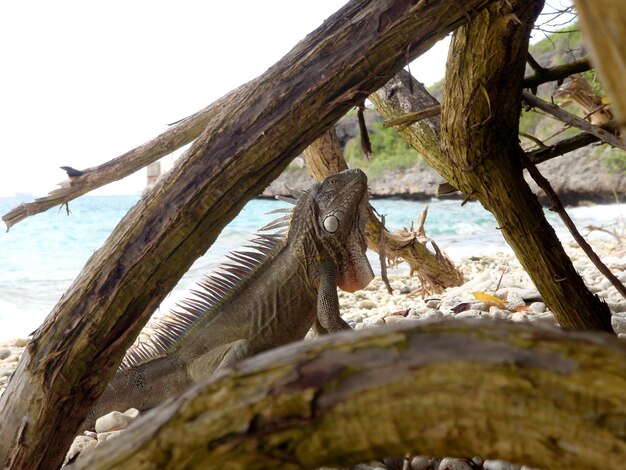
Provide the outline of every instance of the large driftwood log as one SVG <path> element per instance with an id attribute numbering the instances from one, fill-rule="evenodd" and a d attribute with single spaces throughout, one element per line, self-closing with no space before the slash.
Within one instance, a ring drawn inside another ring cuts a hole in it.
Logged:
<path id="1" fill-rule="evenodd" d="M 0 465 L 12 468 L 54 468 L 59 465 L 77 427 L 118 366 L 125 352 L 157 306 L 198 256 L 204 253 L 227 223 L 238 213 L 245 203 L 279 175 L 292 158 L 350 109 L 387 81 L 403 64 L 431 47 L 437 41 L 491 1 L 487 0 L 467 0 L 461 10 L 455 0 L 428 2 L 352 0 L 266 72 L 236 92 L 238 99 L 229 99 L 180 162 L 121 221 L 102 248 L 92 256 L 73 284 L 61 299 L 28 346 L 0 402 Z"/>
<path id="2" fill-rule="evenodd" d="M 618 119 L 618 125 L 626 135 L 626 83 L 624 79 L 626 75 L 626 53 L 623 46 L 626 41 L 626 3 L 622 0 L 575 0 L 576 9 L 578 13 L 583 34 L 590 51 L 593 63 L 597 68 Z"/>
<path id="3" fill-rule="evenodd" d="M 453 321 L 435 323 L 413 322 L 341 334 L 287 346 L 242 362 L 231 375 L 195 387 L 179 398 L 152 411 L 126 430 L 123 436 L 110 441 L 78 460 L 72 469 L 126 469 L 177 468 L 288 469 L 346 465 L 411 451 L 423 455 L 479 456 L 522 463 L 546 469 L 596 469 L 621 468 L 626 458 L 626 393 L 626 348 L 615 338 L 605 334 L 572 332 L 520 323 Z"/>
<path id="4" fill-rule="evenodd" d="M 412 274 L 416 273 L 422 284 L 423 292 L 439 292 L 446 288 L 461 285 L 463 281 L 463 276 L 450 259 L 432 240 L 422 236 L 417 232 L 406 230 L 389 232 L 375 214 L 370 205 L 368 224 L 366 228 L 369 248 L 380 254 L 382 248 L 383 258 L 395 259 L 400 258 L 408 263 Z M 335 130 L 331 128 L 305 149 L 304 155 L 314 179 L 320 180 L 329 175 L 347 167 Z M 428 250 L 426 246 L 428 242 L 433 243 L 434 253 Z"/>
<path id="5" fill-rule="evenodd" d="M 441 175 L 466 194 L 480 201 L 497 218 L 500 229 L 561 325 L 572 328 L 612 331 L 608 306 L 588 291 L 544 216 L 541 208 L 522 176 L 517 135 L 525 45 L 520 36 L 520 27 L 526 35 L 533 19 L 524 17 L 522 25 L 509 24 L 510 17 L 485 10 L 471 28 L 464 28 L 455 36 L 449 57 L 442 111 L 445 120 L 444 147 L 440 147 L 436 117 L 398 130 L 427 160 Z M 433 106 L 433 100 L 417 82 L 413 82 L 413 95 L 409 90 L 408 81 L 411 77 L 405 72 L 401 72 L 370 98 L 385 118 Z M 535 3 L 525 3 L 529 8 Z"/>

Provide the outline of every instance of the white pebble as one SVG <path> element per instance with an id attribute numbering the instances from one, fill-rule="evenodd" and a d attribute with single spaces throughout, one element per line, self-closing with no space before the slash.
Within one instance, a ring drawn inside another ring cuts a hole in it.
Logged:
<path id="1" fill-rule="evenodd" d="M 434 309 L 438 308 L 441 303 L 441 301 L 436 299 L 431 299 L 426 302 L 426 308 L 430 308 Z"/>
<path id="2" fill-rule="evenodd" d="M 14 339 L 13 343 L 16 347 L 21 348 L 25 347 L 28 344 L 29 340 L 29 339 L 24 338 Z"/>
<path id="3" fill-rule="evenodd" d="M 78 435 L 74 440 L 69 450 L 66 455 L 63 466 L 69 462 L 77 457 L 81 453 L 87 450 L 96 446 L 97 442 L 93 437 L 82 435 Z"/>
<path id="4" fill-rule="evenodd" d="M 105 432 L 98 433 L 97 442 L 97 444 L 101 444 L 101 443 L 113 438 L 117 437 L 119 434 L 123 432 L 123 428 L 118 430 Z"/>
<path id="5" fill-rule="evenodd" d="M 619 301 L 617 302 L 608 302 L 608 305 L 610 309 L 613 313 L 622 313 L 626 312 L 626 301 L 621 302 Z"/>
<path id="6" fill-rule="evenodd" d="M 430 458 L 425 456 L 416 456 L 412 458 L 410 465 L 412 470 L 428 470 L 430 467 Z"/>
<path id="7" fill-rule="evenodd" d="M 404 316 L 400 315 L 389 315 L 385 317 L 384 316 L 383 321 L 387 324 L 392 324 L 404 321 L 407 319 Z"/>
<path id="8" fill-rule="evenodd" d="M 470 309 L 459 313 L 454 316 L 458 319 L 477 318 L 481 316 L 483 312 L 479 310 Z"/>
<path id="9" fill-rule="evenodd" d="M 377 304 L 371 300 L 367 299 L 362 301 L 358 303 L 359 308 L 364 309 L 373 309 L 377 308 Z"/>
<path id="10" fill-rule="evenodd" d="M 118 411 L 113 411 L 103 416 L 98 419 L 95 424 L 95 431 L 98 433 L 103 433 L 123 429 L 127 427 L 137 416 L 127 415 Z"/>
<path id="11" fill-rule="evenodd" d="M 11 355 L 11 350 L 7 348 L 3 348 L 5 349 L 0 349 L 0 360 L 3 360 L 7 358 Z"/>
<path id="12" fill-rule="evenodd" d="M 546 307 L 545 303 L 541 302 L 534 302 L 529 305 L 529 310 L 534 313 L 544 313 L 546 309 Z"/>
<path id="13" fill-rule="evenodd" d="M 463 459 L 459 459 L 447 457 L 441 460 L 439 465 L 438 470 L 472 470 L 473 468 L 471 464 L 467 460 Z"/>
<path id="14" fill-rule="evenodd" d="M 500 460 L 485 460 L 482 467 L 486 470 L 520 470 L 522 466 L 513 464 Z"/>
<path id="15" fill-rule="evenodd" d="M 441 311 L 432 309 L 429 309 L 421 315 L 421 318 L 426 319 L 439 319 L 444 317 L 444 315 Z"/>
<path id="16" fill-rule="evenodd" d="M 604 289 L 597 284 L 593 284 L 595 285 L 589 285 L 588 288 L 589 291 L 594 294 L 599 294 L 599 293 L 604 291 Z"/>

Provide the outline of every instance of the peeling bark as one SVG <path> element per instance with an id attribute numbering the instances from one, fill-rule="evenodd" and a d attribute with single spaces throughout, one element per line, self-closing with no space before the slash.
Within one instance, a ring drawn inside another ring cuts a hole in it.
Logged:
<path id="1" fill-rule="evenodd" d="M 235 469 L 293 469 L 349 465 L 389 455 L 403 454 L 474 456 L 511 461 L 546 469 L 594 469 L 621 468 L 626 458 L 626 393 L 626 348 L 616 338 L 606 334 L 574 332 L 519 323 L 454 320 L 445 322 L 410 322 L 335 335 L 287 346 L 239 363 L 233 372 L 215 381 L 195 386 L 181 397 L 146 414 L 120 436 L 79 459 L 70 469 L 230 468 Z"/>

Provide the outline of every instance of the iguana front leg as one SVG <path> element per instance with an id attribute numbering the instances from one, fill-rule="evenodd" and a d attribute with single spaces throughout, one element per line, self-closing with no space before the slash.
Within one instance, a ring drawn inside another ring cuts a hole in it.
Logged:
<path id="1" fill-rule="evenodd" d="M 340 316 L 339 304 L 337 290 L 337 269 L 335 264 L 331 259 L 327 259 L 319 263 L 319 268 L 318 277 L 319 281 L 317 307 L 317 317 L 314 326 L 315 333 L 319 335 L 348 329 L 352 329 Z"/>

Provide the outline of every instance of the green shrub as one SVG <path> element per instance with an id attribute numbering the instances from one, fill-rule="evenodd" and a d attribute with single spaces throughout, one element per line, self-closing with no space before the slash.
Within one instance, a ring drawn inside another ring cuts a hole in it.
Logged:
<path id="1" fill-rule="evenodd" d="M 375 177 L 381 174 L 384 170 L 400 168 L 410 168 L 420 161 L 421 159 L 417 152 L 412 148 L 392 129 L 384 127 L 381 122 L 374 122 L 369 129 L 369 135 L 372 147 L 372 155 L 368 161 L 363 154 L 360 143 L 360 137 L 358 136 L 350 140 L 347 144 L 345 150 L 345 157 L 350 166 L 362 168 L 371 177 Z"/>
<path id="2" fill-rule="evenodd" d="M 600 158 L 602 165 L 606 168 L 609 173 L 613 173 L 618 174 L 626 173 L 626 152 L 620 149 L 613 148 L 603 153 Z"/>

